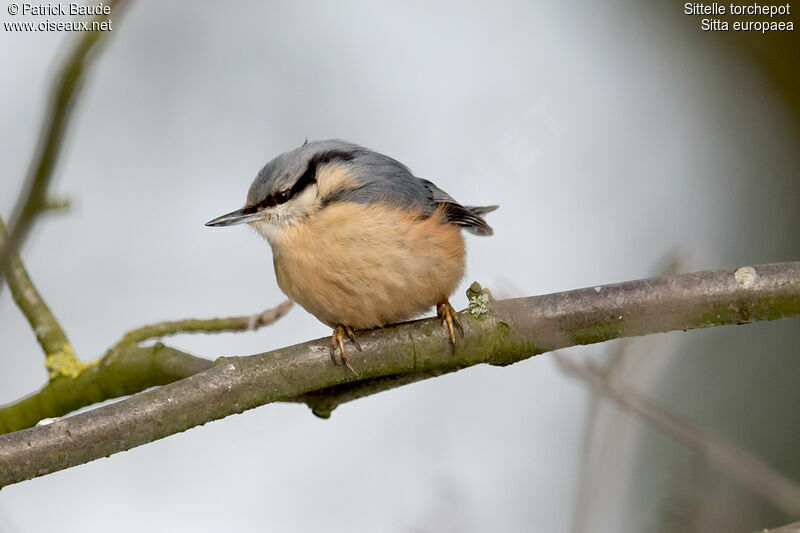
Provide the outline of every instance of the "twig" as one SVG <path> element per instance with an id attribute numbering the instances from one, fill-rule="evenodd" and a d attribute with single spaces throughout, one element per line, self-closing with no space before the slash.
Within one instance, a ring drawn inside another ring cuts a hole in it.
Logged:
<path id="1" fill-rule="evenodd" d="M 85 72 L 88 68 L 93 57 L 90 52 L 99 50 L 105 40 L 103 31 L 83 31 L 55 79 L 48 103 L 48 107 L 40 133 L 36 152 L 31 162 L 28 173 L 14 208 L 9 224 L 8 238 L 0 250 L 0 290 L 2 290 L 2 281 L 13 256 L 17 251 L 28 234 L 35 217 L 44 210 L 48 208 L 47 191 L 59 154 L 74 104 L 80 93 Z M 105 3 L 112 8 L 112 13 L 117 14 L 124 0 L 112 0 Z M 107 16 L 98 16 L 93 20 L 102 21 Z"/>
<path id="2" fill-rule="evenodd" d="M 64 196 L 59 196 L 51 195 L 45 199 L 41 207 L 41 211 L 58 212 L 64 212 L 69 211 L 72 207 L 73 202 L 71 198 Z"/>
<path id="3" fill-rule="evenodd" d="M 285 402 L 306 404 L 316 416 L 326 419 L 330 417 L 333 410 L 342 404 L 426 379 L 439 376 L 455 370 L 433 370 L 429 371 L 385 376 L 363 380 L 353 383 L 347 383 L 314 391 L 280 401 Z"/>
<path id="4" fill-rule="evenodd" d="M 541 296 L 489 302 L 485 312 L 461 314 L 465 334 L 453 351 L 445 331 L 435 319 L 423 320 L 359 334 L 363 351 L 351 354 L 351 361 L 365 379 L 426 373 L 433 375 L 483 363 L 505 366 L 537 354 L 579 344 L 589 344 L 620 337 L 776 319 L 800 315 L 800 262 L 744 267 L 736 270 L 708 271 L 622 283 Z M 327 338 L 261 354 L 220 359 L 212 368 L 179 381 L 134 395 L 128 399 L 38 427 L 0 435 L 0 487 L 39 476 L 126 450 L 247 409 L 356 381 L 355 376 L 330 362 Z"/>
<path id="5" fill-rule="evenodd" d="M 612 382 L 596 369 L 587 364 L 578 363 L 560 354 L 554 354 L 556 362 L 563 372 L 584 382 L 596 392 L 611 400 L 644 422 L 684 445 L 707 460 L 726 474 L 736 479 L 743 485 L 780 508 L 789 516 L 800 515 L 800 486 L 746 451 L 700 427 L 671 411 L 654 403 L 651 399 L 630 387 Z"/>
<path id="6" fill-rule="evenodd" d="M 50 355 L 66 351 L 72 351 L 70 344 L 63 330 L 32 282 L 22 262 L 17 254 L 12 254 L 9 266 L 7 279 L 11 290 L 12 296 L 31 326 L 39 343 L 46 355 Z M 6 233 L 2 218 L 0 218 L 0 245 L 4 245 Z"/>
<path id="7" fill-rule="evenodd" d="M 293 306 L 292 301 L 287 300 L 274 307 L 266 310 L 259 314 L 224 318 L 202 319 L 187 319 L 175 321 L 168 321 L 149 325 L 130 331 L 119 341 L 118 345 L 131 344 L 137 344 L 149 339 L 158 338 L 183 333 L 199 332 L 212 333 L 251 330 L 256 330 L 264 326 L 269 325 L 283 317 Z"/>

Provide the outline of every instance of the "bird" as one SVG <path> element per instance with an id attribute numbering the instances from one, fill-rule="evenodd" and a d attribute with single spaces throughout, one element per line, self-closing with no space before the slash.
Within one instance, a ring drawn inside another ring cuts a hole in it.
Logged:
<path id="1" fill-rule="evenodd" d="M 464 276 L 466 255 L 462 229 L 479 236 L 490 236 L 494 231 L 482 217 L 499 206 L 464 206 L 429 180 L 416 177 L 408 167 L 389 156 L 343 140 L 332 139 L 307 142 L 270 160 L 257 174 L 249 189 L 244 207 L 213 219 L 206 226 L 218 227 L 248 224 L 264 237 L 272 247 L 274 271 L 278 285 L 287 296 L 333 330 L 330 347 L 331 359 L 338 364 L 335 354 L 338 346 L 342 363 L 354 374 L 358 375 L 350 362 L 345 345 L 348 338 L 358 350 L 363 350 L 353 330 L 369 330 L 415 318 L 435 306 L 438 315 L 447 327 L 450 344 L 455 347 L 455 328 L 463 337 L 463 329 L 449 298 Z"/>

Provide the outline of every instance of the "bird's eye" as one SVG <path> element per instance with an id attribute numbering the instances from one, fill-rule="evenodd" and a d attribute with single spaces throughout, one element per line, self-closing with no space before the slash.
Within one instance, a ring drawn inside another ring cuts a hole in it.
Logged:
<path id="1" fill-rule="evenodd" d="M 285 190 L 280 192 L 275 195 L 275 200 L 277 204 L 282 204 L 288 201 L 290 195 L 290 191 L 289 190 Z"/>

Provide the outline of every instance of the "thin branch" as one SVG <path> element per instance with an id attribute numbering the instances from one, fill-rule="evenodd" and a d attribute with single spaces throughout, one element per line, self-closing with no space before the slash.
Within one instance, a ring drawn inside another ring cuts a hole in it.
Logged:
<path id="1" fill-rule="evenodd" d="M 773 504 L 790 516 L 800 515 L 800 486 L 748 452 L 700 427 L 671 411 L 655 403 L 649 398 L 630 387 L 612 382 L 599 371 L 587 364 L 578 363 L 560 354 L 554 354 L 556 361 L 563 372 L 584 382 L 596 392 L 609 399 L 647 424 L 686 446 L 728 475 L 739 481 L 743 485 Z"/>
<path id="2" fill-rule="evenodd" d="M 211 361 L 184 353 L 158 343 L 153 346 L 126 345 L 114 350 L 96 364 L 89 366 L 75 378 L 64 377 L 52 380 L 36 393 L 15 403 L 0 408 L 0 433 L 8 433 L 33 426 L 43 419 L 59 417 L 83 407 L 111 399 L 134 394 L 155 386 L 164 385 L 198 373 L 211 367 Z"/>
<path id="3" fill-rule="evenodd" d="M 504 366 L 545 352 L 579 344 L 589 344 L 620 337 L 731 324 L 741 324 L 800 315 L 800 262 L 765 265 L 720 271 L 708 271 L 622 283 L 541 296 L 489 302 L 485 314 L 473 312 L 460 315 L 465 333 L 454 350 L 438 320 L 423 320 L 360 333 L 363 351 L 351 353 L 351 362 L 365 379 L 423 373 L 436 374 L 483 363 Z M 328 339 L 322 339 L 262 354 L 221 359 L 209 369 L 179 381 L 134 395 L 127 399 L 39 427 L 30 428 L 0 436 L 0 487 L 104 457 L 261 405 L 356 381 L 356 377 L 341 366 L 331 365 Z"/>
<path id="4" fill-rule="evenodd" d="M 362 380 L 352 383 L 346 383 L 310 392 L 278 401 L 285 402 L 306 404 L 316 416 L 326 419 L 330 417 L 334 409 L 343 404 L 368 396 L 455 371 L 450 369 L 442 370 L 436 370 L 384 376 Z"/>
<path id="5" fill-rule="evenodd" d="M 73 202 L 71 198 L 65 196 L 55 195 L 51 195 L 45 199 L 41 207 L 41 211 L 58 212 L 65 212 L 70 210 L 73 206 Z"/>
<path id="6" fill-rule="evenodd" d="M 151 387 L 162 385 L 185 378 L 209 368 L 212 362 L 157 343 L 150 347 L 137 346 L 139 342 L 157 337 L 181 333 L 198 332 L 210 333 L 256 329 L 273 323 L 285 315 L 292 306 L 291 302 L 286 301 L 261 313 L 249 316 L 200 320 L 192 319 L 155 324 L 131 331 L 101 358 L 90 365 L 85 365 L 75 376 L 62 376 L 58 379 L 53 379 L 39 391 L 23 399 L 0 408 L 0 433 L 6 433 L 34 426 L 39 420 L 63 416 L 82 407 L 143 391 Z"/>
<path id="7" fill-rule="evenodd" d="M 32 160 L 9 223 L 8 239 L 0 249 L 0 291 L 4 276 L 13 256 L 19 249 L 29 232 L 35 217 L 48 208 L 47 194 L 50 181 L 58 158 L 74 105 L 80 93 L 85 74 L 95 54 L 102 46 L 106 32 L 97 30 L 82 32 L 55 79 L 37 144 L 37 150 Z M 112 8 L 112 14 L 118 14 L 120 6 L 125 0 L 112 0 L 105 3 Z M 98 16 L 94 20 L 102 22 L 107 16 Z"/>
<path id="8" fill-rule="evenodd" d="M 149 339 L 158 338 L 183 333 L 191 333 L 198 332 L 211 333 L 255 330 L 273 323 L 283 317 L 293 306 L 292 301 L 287 300 L 274 307 L 266 310 L 259 314 L 224 318 L 202 319 L 188 319 L 163 322 L 149 325 L 129 331 L 117 345 L 130 344 L 137 344 Z"/>
<path id="9" fill-rule="evenodd" d="M 25 316 L 34 332 L 39 343 L 46 355 L 50 355 L 71 350 L 67 336 L 32 282 L 22 262 L 17 254 L 12 254 L 7 277 L 13 298 Z M 2 218 L 0 218 L 0 245 L 4 245 L 6 233 Z"/>

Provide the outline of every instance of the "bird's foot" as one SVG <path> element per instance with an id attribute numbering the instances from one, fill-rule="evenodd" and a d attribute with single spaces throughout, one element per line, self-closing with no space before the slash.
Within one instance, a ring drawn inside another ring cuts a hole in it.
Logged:
<path id="1" fill-rule="evenodd" d="M 360 351 L 362 351 L 362 347 L 356 338 L 352 329 L 350 326 L 339 324 L 334 330 L 331 339 L 330 355 L 334 364 L 338 365 L 335 354 L 336 348 L 338 345 L 342 362 L 355 376 L 359 376 L 350 363 L 345 346 L 345 338 L 348 338 L 356 347 Z"/>
<path id="2" fill-rule="evenodd" d="M 449 302 L 446 300 L 442 303 L 437 304 L 437 314 L 442 320 L 442 325 L 446 324 L 448 329 L 449 337 L 451 344 L 455 346 L 455 336 L 454 325 L 457 329 L 462 337 L 464 334 L 463 328 L 460 322 L 457 314 L 455 310 Z"/>

